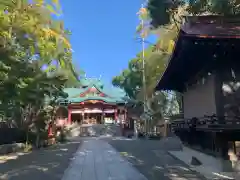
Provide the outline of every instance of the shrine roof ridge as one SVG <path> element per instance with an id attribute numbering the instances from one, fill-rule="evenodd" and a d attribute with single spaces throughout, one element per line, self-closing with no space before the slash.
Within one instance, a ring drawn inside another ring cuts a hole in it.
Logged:
<path id="1" fill-rule="evenodd" d="M 103 101 L 107 103 L 122 103 L 126 102 L 122 99 L 118 99 L 105 97 L 80 97 L 76 98 L 69 98 L 67 99 L 69 103 L 78 103 L 90 100 L 96 100 Z"/>
<path id="2" fill-rule="evenodd" d="M 64 92 L 68 94 L 68 97 L 64 99 L 65 98 L 59 98 L 58 101 L 63 101 L 71 103 L 71 102 L 74 103 L 81 102 L 89 100 L 100 100 L 109 103 L 122 103 L 126 101 L 126 94 L 122 89 L 114 87 L 108 87 L 104 86 L 104 85 L 100 79 L 92 78 L 93 79 L 86 78 L 84 78 L 80 80 L 81 84 L 81 86 L 77 88 L 66 88 L 65 87 Z M 86 92 L 92 88 L 94 87 L 97 90 L 107 96 L 103 97 L 99 96 L 94 95 L 96 96 L 81 97 L 80 95 Z"/>

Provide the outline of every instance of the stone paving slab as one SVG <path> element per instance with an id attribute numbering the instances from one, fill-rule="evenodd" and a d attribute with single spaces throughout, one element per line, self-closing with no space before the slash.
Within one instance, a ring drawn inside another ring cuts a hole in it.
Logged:
<path id="1" fill-rule="evenodd" d="M 220 180 L 227 179 L 240 179 L 240 173 L 234 172 L 222 172 L 221 167 L 221 160 L 206 154 L 194 150 L 184 146 L 182 151 L 169 151 L 169 153 L 178 159 L 189 165 L 193 170 L 198 172 L 205 176 L 208 179 L 216 179 Z M 190 164 L 192 155 L 193 156 L 200 160 L 202 164 L 203 165 L 198 166 L 194 166 Z"/>
<path id="2" fill-rule="evenodd" d="M 110 145 L 106 142 L 101 140 L 92 138 L 88 140 L 83 141 L 82 145 L 80 146 L 67 170 L 65 172 L 62 180 L 148 180 L 144 176 L 137 171 L 132 165 L 122 158 L 120 154 Z"/>
<path id="3" fill-rule="evenodd" d="M 114 138 L 110 139 L 105 139 L 108 143 L 112 145 L 121 155 L 124 159 L 128 160 L 131 164 L 149 180 L 207 180 L 202 175 L 196 172 L 191 170 L 190 167 L 178 159 L 174 157 L 167 152 L 170 150 L 176 150 L 179 145 L 177 144 L 174 148 L 173 144 L 167 143 L 161 141 L 153 140 L 128 139 L 121 138 Z"/>

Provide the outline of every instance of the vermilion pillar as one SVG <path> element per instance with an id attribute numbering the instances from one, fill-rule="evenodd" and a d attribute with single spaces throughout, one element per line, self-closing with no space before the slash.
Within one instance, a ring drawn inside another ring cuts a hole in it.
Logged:
<path id="1" fill-rule="evenodd" d="M 52 130 L 53 126 L 52 128 L 52 122 L 50 122 L 48 128 L 48 135 L 50 138 L 53 134 L 53 128 Z"/>
<path id="2" fill-rule="evenodd" d="M 68 122 L 66 123 L 71 124 L 72 120 L 71 119 L 71 114 L 72 110 L 68 108 Z"/>

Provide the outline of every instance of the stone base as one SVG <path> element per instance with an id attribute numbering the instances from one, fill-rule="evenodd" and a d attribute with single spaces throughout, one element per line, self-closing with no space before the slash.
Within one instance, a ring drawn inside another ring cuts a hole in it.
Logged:
<path id="1" fill-rule="evenodd" d="M 234 171 L 239 172 L 240 172 L 240 161 L 238 160 L 236 161 L 232 161 L 232 166 Z"/>
<path id="2" fill-rule="evenodd" d="M 233 172 L 232 162 L 229 160 L 221 160 L 222 166 L 222 171 L 225 172 Z"/>
<path id="3" fill-rule="evenodd" d="M 56 144 L 56 139 L 54 138 L 50 138 L 52 139 L 48 139 L 48 145 L 52 145 Z"/>
<path id="4" fill-rule="evenodd" d="M 24 150 L 25 146 L 25 144 L 23 143 L 15 143 L 13 144 L 8 144 L 0 145 L 0 155 L 4 155 L 10 153 L 18 152 Z"/>

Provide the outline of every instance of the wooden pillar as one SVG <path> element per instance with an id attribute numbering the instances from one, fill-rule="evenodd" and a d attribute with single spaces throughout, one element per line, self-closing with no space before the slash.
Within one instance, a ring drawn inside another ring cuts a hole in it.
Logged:
<path id="1" fill-rule="evenodd" d="M 68 108 L 68 124 L 71 124 L 72 122 L 71 118 L 71 114 L 72 110 Z"/>
<path id="2" fill-rule="evenodd" d="M 81 124 L 83 124 L 85 116 L 84 112 L 82 112 L 82 120 Z"/>
<path id="3" fill-rule="evenodd" d="M 125 124 L 127 119 L 126 116 L 126 110 L 124 108 L 124 118 Z"/>
<path id="4" fill-rule="evenodd" d="M 101 115 L 101 123 L 104 124 L 104 108 Z"/>
<path id="5" fill-rule="evenodd" d="M 225 160 L 229 160 L 228 151 L 228 142 L 226 137 L 227 136 L 222 133 L 218 133 L 217 138 L 218 138 L 218 142 L 220 149 L 219 147 L 220 151 L 220 156 Z"/>
<path id="6" fill-rule="evenodd" d="M 215 72 L 214 81 L 214 88 L 215 98 L 216 110 L 216 114 L 218 119 L 218 123 L 223 124 L 224 124 L 225 120 L 224 115 L 225 110 L 224 109 L 224 97 L 222 88 L 223 86 L 223 76 L 222 78 L 224 70 L 217 70 L 216 74 Z"/>
<path id="7" fill-rule="evenodd" d="M 115 123 L 116 121 L 117 123 L 118 116 L 117 107 L 114 112 Z"/>
<path id="8" fill-rule="evenodd" d="M 168 125 L 166 121 L 164 123 L 164 137 L 167 137 L 167 131 Z"/>

